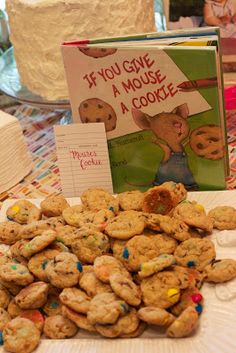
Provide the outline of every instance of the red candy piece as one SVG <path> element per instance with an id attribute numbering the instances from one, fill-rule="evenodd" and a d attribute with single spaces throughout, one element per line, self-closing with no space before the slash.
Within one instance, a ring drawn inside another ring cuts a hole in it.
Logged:
<path id="1" fill-rule="evenodd" d="M 40 323 L 38 324 L 43 324 L 44 322 L 44 318 L 42 314 L 41 314 L 39 310 L 35 310 L 31 309 L 33 310 L 25 310 L 20 313 L 20 317 L 24 317 L 22 318 L 28 319 L 34 322 L 35 324 Z"/>
<path id="2" fill-rule="evenodd" d="M 201 294 L 200 293 L 196 293 L 192 295 L 191 298 L 194 303 L 198 303 L 202 301 L 203 298 Z"/>

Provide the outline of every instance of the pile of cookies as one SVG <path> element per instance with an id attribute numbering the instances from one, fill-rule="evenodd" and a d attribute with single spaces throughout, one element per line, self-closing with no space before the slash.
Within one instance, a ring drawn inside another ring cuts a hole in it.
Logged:
<path id="1" fill-rule="evenodd" d="M 51 339 L 63 339 L 75 336 L 79 328 L 110 338 L 140 336 L 149 324 L 164 328 L 168 337 L 185 337 L 194 333 L 203 309 L 203 298 L 200 289 L 204 281 L 214 283 L 223 283 L 236 277 L 236 261 L 232 259 L 215 260 L 216 256 L 214 244 L 206 235 L 212 234 L 213 228 L 222 229 L 236 229 L 236 209 L 227 206 L 217 207 L 206 214 L 203 206 L 187 200 L 187 193 L 183 185 L 172 182 L 167 182 L 144 193 L 137 190 L 124 192 L 115 197 L 104 190 L 99 188 L 89 189 L 81 195 L 81 204 L 71 206 L 62 195 L 52 195 L 43 200 L 39 207 L 27 200 L 17 200 L 7 210 L 7 221 L 0 223 L 0 242 L 5 250 L 0 253 L 0 337 L 6 351 L 20 353 L 31 353 L 38 345 L 42 334 Z"/>

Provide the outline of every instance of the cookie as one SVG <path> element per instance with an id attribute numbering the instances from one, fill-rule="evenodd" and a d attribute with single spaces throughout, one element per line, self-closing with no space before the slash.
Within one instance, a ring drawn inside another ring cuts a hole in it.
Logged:
<path id="1" fill-rule="evenodd" d="M 82 270 L 82 266 L 78 259 L 76 255 L 70 253 L 62 252 L 55 257 L 51 260 L 50 260 L 45 269 L 47 277 L 52 285 L 58 288 L 63 288 L 75 286 L 78 282 L 81 275 Z"/>
<path id="2" fill-rule="evenodd" d="M 0 331 L 4 331 L 3 330 L 6 324 L 10 321 L 11 321 L 11 316 L 9 314 L 4 308 L 0 307 Z"/>
<path id="3" fill-rule="evenodd" d="M 80 328 L 90 332 L 96 332 L 96 330 L 94 326 L 90 323 L 86 315 L 81 314 L 64 305 L 62 307 L 62 314 L 65 318 L 66 317 L 72 321 Z"/>
<path id="4" fill-rule="evenodd" d="M 96 277 L 101 281 L 105 283 L 109 283 L 109 279 L 112 274 L 116 273 L 120 273 L 124 277 L 130 278 L 130 274 L 129 273 L 120 261 L 113 257 L 108 255 L 102 255 L 104 256 L 97 257 L 94 262 L 94 269 Z"/>
<path id="5" fill-rule="evenodd" d="M 46 303 L 47 299 L 48 291 L 49 287 L 47 283 L 41 282 L 35 282 L 25 287 L 16 295 L 15 299 L 15 303 L 22 309 L 37 309 L 44 305 Z"/>
<path id="6" fill-rule="evenodd" d="M 170 254 L 161 254 L 159 256 L 141 264 L 141 269 L 138 273 L 138 275 L 140 279 L 148 277 L 156 273 L 161 271 L 167 267 L 171 266 L 172 265 L 176 263 L 174 256 Z"/>
<path id="7" fill-rule="evenodd" d="M 228 281 L 236 277 L 236 260 L 230 259 L 224 259 L 222 260 L 217 260 L 212 263 L 204 268 L 205 280 L 206 282 L 221 283 Z"/>
<path id="8" fill-rule="evenodd" d="M 107 209 L 115 213 L 119 212 L 119 204 L 117 199 L 108 192 L 105 190 L 101 188 L 89 188 L 84 192 L 82 193 L 81 198 L 82 204 L 87 208 L 92 211 L 98 211 L 103 209 Z"/>
<path id="9" fill-rule="evenodd" d="M 24 318 L 17 317 L 12 320 L 5 325 L 3 332 L 3 339 L 4 343 L 3 346 L 6 351 L 17 353 L 29 353 L 33 351 L 38 345 L 40 341 L 40 332 L 31 320 Z"/>
<path id="10" fill-rule="evenodd" d="M 173 201 L 171 193 L 169 189 L 161 186 L 156 186 L 147 190 L 144 196 L 142 208 L 143 212 L 151 213 L 160 214 L 166 215 L 167 214 L 172 210 L 175 205 Z"/>
<path id="11" fill-rule="evenodd" d="M 142 211 L 142 206 L 144 197 L 144 193 L 138 190 L 131 190 L 133 191 L 129 191 L 123 192 L 117 195 L 117 200 L 118 198 L 120 208 L 125 211 L 128 210 Z"/>
<path id="12" fill-rule="evenodd" d="M 27 224 L 32 222 L 41 219 L 41 210 L 28 200 L 19 200 L 15 202 L 14 203 L 14 204 L 8 208 L 6 212 L 7 218 L 11 221 L 18 222 L 16 223 L 23 224 Z"/>
<path id="13" fill-rule="evenodd" d="M 214 244 L 209 239 L 205 238 L 201 239 L 196 238 L 192 239 L 192 238 L 181 243 L 175 250 L 174 254 L 177 264 L 187 267 L 194 268 L 201 271 L 215 259 L 216 255 Z"/>
<path id="14" fill-rule="evenodd" d="M 168 271 L 164 271 L 153 275 L 142 280 L 140 285 L 142 293 L 142 296 L 145 306 L 153 306 L 158 307 L 162 309 L 166 309 L 170 307 L 179 301 L 180 295 L 181 284 L 177 276 L 172 272 Z"/>
<path id="15" fill-rule="evenodd" d="M 122 256 L 120 259 L 127 269 L 132 272 L 135 272 L 140 270 L 142 263 L 146 262 L 152 259 L 157 257 L 161 254 L 172 254 L 176 248 L 177 244 L 176 240 L 172 238 L 165 235 L 158 235 L 148 236 L 142 235 L 136 236 L 129 240 L 126 244 L 125 248 L 123 249 Z M 114 254 L 116 256 L 115 251 Z"/>
<path id="16" fill-rule="evenodd" d="M 55 316 L 46 317 L 44 326 L 43 331 L 46 337 L 48 337 L 52 339 L 64 339 L 69 338 L 75 336 L 78 330 L 77 326 L 72 321 L 65 317 L 61 315 L 53 315 Z"/>
<path id="17" fill-rule="evenodd" d="M 133 307 L 127 314 L 119 318 L 116 323 L 108 325 L 104 325 L 98 324 L 95 325 L 96 330 L 103 336 L 105 337 L 112 338 L 118 337 L 122 335 L 130 334 L 137 330 L 139 326 L 139 319 L 136 311 Z"/>
<path id="18" fill-rule="evenodd" d="M 230 206 L 217 206 L 209 211 L 208 216 L 212 219 L 213 223 L 213 227 L 218 229 L 221 230 L 227 230 L 236 229 L 236 209 Z"/>
<path id="19" fill-rule="evenodd" d="M 167 332 L 166 332 L 168 337 L 176 338 L 185 337 L 189 336 L 195 329 L 197 325 L 199 320 L 199 316 L 197 312 L 194 307 L 190 306 L 184 310 L 178 318 L 168 327 Z"/>
<path id="20" fill-rule="evenodd" d="M 91 123 L 102 122 L 104 123 L 106 132 L 113 131 L 116 127 L 117 117 L 115 112 L 111 105 L 102 100 L 98 98 L 91 98 L 85 100 L 81 102 L 79 108 L 78 107 L 80 118 L 82 123 Z"/>
<path id="21" fill-rule="evenodd" d="M 63 195 L 56 195 L 52 194 L 44 199 L 40 204 L 41 210 L 43 215 L 44 215 L 47 217 L 54 217 L 62 215 L 63 210 L 68 207 L 69 207 L 69 204 Z"/>
<path id="22" fill-rule="evenodd" d="M 124 309 L 125 303 L 120 300 L 114 293 L 101 293 L 92 298 L 89 309 L 87 313 L 87 317 L 91 325 L 97 324 L 101 324 L 103 325 L 110 324 L 114 324 L 122 313 L 124 312 Z"/>
<path id="23" fill-rule="evenodd" d="M 81 262 L 89 264 L 94 262 L 95 258 L 107 253 L 110 248 L 110 244 L 109 239 L 107 235 L 89 228 L 83 227 L 78 230 L 76 238 L 71 245 L 72 251 L 78 258 Z"/>
<path id="24" fill-rule="evenodd" d="M 175 319 L 174 315 L 173 315 L 164 309 L 163 309 L 156 307 L 151 306 L 147 306 L 142 308 L 138 310 L 138 317 L 142 320 L 149 324 L 154 325 L 167 327 L 171 324 L 172 324 Z"/>
<path id="25" fill-rule="evenodd" d="M 41 235 L 35 237 L 29 241 L 27 241 L 24 245 L 19 251 L 22 256 L 26 258 L 28 258 L 35 254 L 40 252 L 41 251 L 54 241 L 56 238 L 56 232 L 53 230 L 49 230 L 51 229 L 43 231 Z"/>
<path id="26" fill-rule="evenodd" d="M 95 271 L 89 272 L 85 272 L 84 270 L 81 279 L 80 277 L 79 284 L 80 288 L 81 288 L 86 292 L 89 297 L 93 297 L 98 294 L 101 293 L 113 292 L 109 284 L 101 281 L 97 278 L 94 272 Z"/>
<path id="27" fill-rule="evenodd" d="M 213 229 L 213 224 L 212 219 L 208 216 L 207 216 L 205 211 L 203 207 L 195 202 L 183 202 L 179 204 L 178 204 L 173 211 L 173 217 L 181 220 L 185 223 L 190 227 L 196 228 L 200 229 L 209 233 L 211 233 Z"/>
<path id="28" fill-rule="evenodd" d="M 130 305 L 134 306 L 138 306 L 141 302 L 141 291 L 139 287 L 132 280 L 128 278 L 125 278 L 122 274 L 118 273 L 113 273 L 109 278 L 110 283 L 111 287 L 116 295 L 123 299 L 124 301 Z"/>
<path id="29" fill-rule="evenodd" d="M 212 160 L 216 160 L 220 159 L 224 157 L 224 147 L 222 133 L 221 128 L 216 125 L 210 124 L 208 125 L 201 126 L 195 129 L 191 132 L 189 141 L 191 149 L 200 157 Z"/>
<path id="30" fill-rule="evenodd" d="M 108 224 L 105 228 L 105 232 L 112 238 L 124 240 L 129 239 L 136 235 L 141 234 L 142 234 L 143 231 L 145 226 L 145 220 L 141 212 L 131 210 L 129 211 L 125 211 L 121 213 L 117 216 L 108 222 Z"/>
<path id="31" fill-rule="evenodd" d="M 20 264 L 14 263 L 8 263 L 1 266 L 0 277 L 1 281 L 9 282 L 12 284 L 21 286 L 25 286 L 33 282 L 34 278 L 26 266 Z"/>
<path id="32" fill-rule="evenodd" d="M 60 293 L 59 297 L 62 303 L 63 304 L 75 311 L 86 315 L 89 309 L 91 299 L 86 293 L 79 289 L 75 287 L 71 287 L 73 288 L 66 288 Z"/>
<path id="33" fill-rule="evenodd" d="M 8 245 L 14 244 L 16 241 L 20 240 L 21 236 L 20 235 L 21 227 L 23 227 L 19 224 L 11 221 L 7 221 L 5 222 L 1 222 L 0 225 L 0 243 L 2 243 Z"/>
<path id="34" fill-rule="evenodd" d="M 116 48 L 103 48 L 89 47 L 85 46 L 87 47 L 78 47 L 79 51 L 88 56 L 95 58 L 101 58 L 110 55 L 114 54 L 117 50 Z"/>
<path id="35" fill-rule="evenodd" d="M 46 249 L 36 254 L 30 258 L 28 264 L 28 268 L 33 275 L 42 281 L 47 282 L 49 281 L 45 271 L 45 269 L 49 261 L 51 260 L 60 253 L 58 250 L 48 249 Z"/>

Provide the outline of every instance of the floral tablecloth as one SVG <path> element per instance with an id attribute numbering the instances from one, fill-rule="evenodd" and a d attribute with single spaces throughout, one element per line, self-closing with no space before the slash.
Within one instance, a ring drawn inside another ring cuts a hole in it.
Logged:
<path id="1" fill-rule="evenodd" d="M 5 103 L 3 109 L 7 112 L 17 117 L 21 124 L 29 149 L 32 154 L 34 162 L 34 167 L 31 173 L 18 184 L 6 192 L 0 195 L 0 203 L 8 198 L 42 198 L 54 192 L 59 193 L 61 189 L 60 179 L 54 140 L 53 125 L 58 124 L 65 113 L 64 111 L 47 110 L 36 108 L 30 106 L 9 102 L 9 104 Z M 236 111 L 227 111 L 227 125 L 230 162 L 230 175 L 227 179 L 227 185 L 228 189 L 236 189 Z"/>

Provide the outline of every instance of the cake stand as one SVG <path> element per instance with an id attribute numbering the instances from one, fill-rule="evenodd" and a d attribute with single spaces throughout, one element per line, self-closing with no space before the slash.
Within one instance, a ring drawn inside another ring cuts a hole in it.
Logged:
<path id="1" fill-rule="evenodd" d="M 4 94 L 22 103 L 41 108 L 61 110 L 65 111 L 65 115 L 61 122 L 63 124 L 67 124 L 71 119 L 70 103 L 66 100 L 48 101 L 41 97 L 29 91 L 26 87 L 22 85 L 16 63 L 14 55 L 14 51 L 13 47 L 11 47 L 0 56 L 0 91 Z"/>

